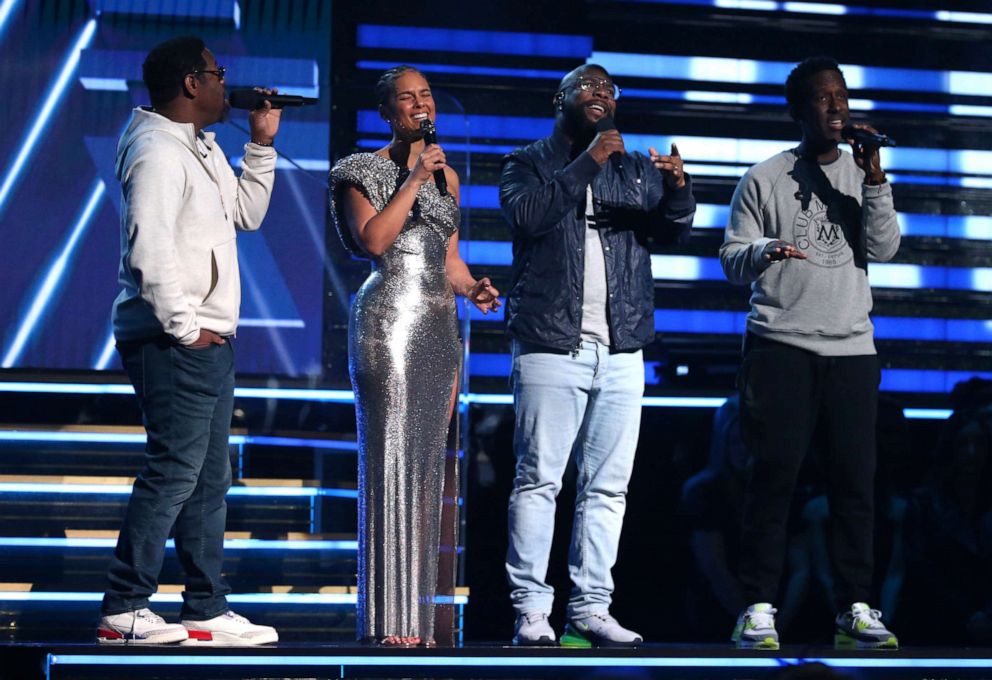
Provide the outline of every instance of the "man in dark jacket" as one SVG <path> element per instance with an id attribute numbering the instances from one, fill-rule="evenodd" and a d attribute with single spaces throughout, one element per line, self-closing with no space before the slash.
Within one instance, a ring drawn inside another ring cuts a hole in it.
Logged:
<path id="1" fill-rule="evenodd" d="M 501 207 L 513 230 L 513 279 L 507 302 L 508 333 L 512 337 L 516 473 L 509 504 L 508 577 L 516 615 L 515 645 L 554 645 L 557 637 L 548 622 L 554 591 L 545 581 L 554 525 L 555 501 L 571 451 L 575 450 L 579 475 L 569 566 L 573 587 L 567 611 L 568 625 L 560 643 L 564 646 L 637 646 L 643 639 L 610 617 L 612 577 L 625 507 L 625 496 L 637 443 L 644 378 L 642 348 L 654 339 L 654 290 L 648 242 L 658 238 L 687 240 L 696 206 L 675 145 L 670 155 L 626 153 L 622 137 L 612 124 L 619 90 L 603 67 L 585 64 L 563 77 L 553 101 L 557 121 L 552 135 L 511 154 L 505 160 L 500 183 Z"/>

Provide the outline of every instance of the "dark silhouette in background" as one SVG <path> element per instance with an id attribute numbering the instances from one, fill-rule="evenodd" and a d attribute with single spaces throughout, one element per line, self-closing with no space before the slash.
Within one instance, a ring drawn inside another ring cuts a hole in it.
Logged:
<path id="1" fill-rule="evenodd" d="M 906 510 L 905 543 L 906 567 L 902 617 L 924 643 L 950 645 L 992 643 L 992 517 L 992 495 L 990 491 L 992 444 L 992 381 L 973 378 L 955 386 L 950 397 L 954 410 L 931 461 L 926 483 L 912 494 Z M 921 625 L 935 611 L 939 611 L 939 625 Z"/>

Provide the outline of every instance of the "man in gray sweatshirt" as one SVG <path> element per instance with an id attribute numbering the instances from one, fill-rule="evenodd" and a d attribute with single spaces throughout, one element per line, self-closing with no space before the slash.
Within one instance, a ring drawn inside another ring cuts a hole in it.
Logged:
<path id="1" fill-rule="evenodd" d="M 846 648 L 896 649 L 898 639 L 882 625 L 880 613 L 867 605 L 872 575 L 873 481 L 875 469 L 875 422 L 880 374 L 869 313 L 873 305 L 866 263 L 891 259 L 899 248 L 900 236 L 891 188 L 881 167 L 878 147 L 849 139 L 853 154 L 839 148 L 849 117 L 847 86 L 836 60 L 816 56 L 797 65 L 785 83 L 789 113 L 802 129 L 802 143 L 750 168 L 736 188 L 720 258 L 729 281 L 752 286 L 739 382 L 742 431 L 755 462 L 744 503 L 739 581 L 749 605 L 739 617 L 733 638 L 739 648 L 779 649 L 773 606 L 785 558 L 786 522 L 796 478 L 818 422 L 827 453 L 825 473 L 832 519 L 831 552 L 834 574 L 835 646 Z M 854 123 L 853 128 L 874 132 L 868 125 Z"/>

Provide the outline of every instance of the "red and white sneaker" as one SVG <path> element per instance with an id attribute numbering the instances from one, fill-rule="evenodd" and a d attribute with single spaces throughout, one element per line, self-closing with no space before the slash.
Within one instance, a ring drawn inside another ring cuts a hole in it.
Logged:
<path id="1" fill-rule="evenodd" d="M 167 624 L 164 619 L 146 607 L 135 611 L 101 617 L 97 632 L 97 642 L 103 644 L 164 644 L 182 642 L 188 638 L 187 630 L 182 624 Z"/>
<path id="2" fill-rule="evenodd" d="M 278 642 L 278 632 L 272 627 L 253 624 L 246 618 L 229 610 L 223 614 L 211 619 L 199 621 L 191 620 L 185 620 L 181 622 L 188 634 L 188 638 L 181 644 L 188 645 L 229 646 L 240 646 L 259 645 Z"/>

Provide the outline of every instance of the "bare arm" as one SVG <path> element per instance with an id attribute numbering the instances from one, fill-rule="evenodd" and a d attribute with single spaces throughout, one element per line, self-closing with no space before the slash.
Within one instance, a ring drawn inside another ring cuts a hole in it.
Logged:
<path id="1" fill-rule="evenodd" d="M 344 215 L 353 238 L 368 254 L 375 256 L 382 255 L 392 244 L 400 233 L 417 197 L 420 187 L 430 179 L 434 170 L 447 168 L 443 151 L 436 145 L 429 145 L 424 149 L 412 171 L 382 211 L 378 213 L 367 198 L 355 187 L 349 186 L 342 193 Z M 446 171 L 446 177 L 450 179 L 453 174 Z"/>
<path id="2" fill-rule="evenodd" d="M 458 235 L 457 231 L 450 239 L 446 255 L 445 267 L 448 280 L 454 292 L 467 298 L 484 313 L 491 311 L 495 312 L 500 306 L 499 291 L 493 287 L 488 277 L 477 280 L 473 277 L 467 265 L 460 256 Z M 460 187 L 457 173 L 451 171 L 446 173 L 449 189 L 457 201 L 460 194 Z"/>

